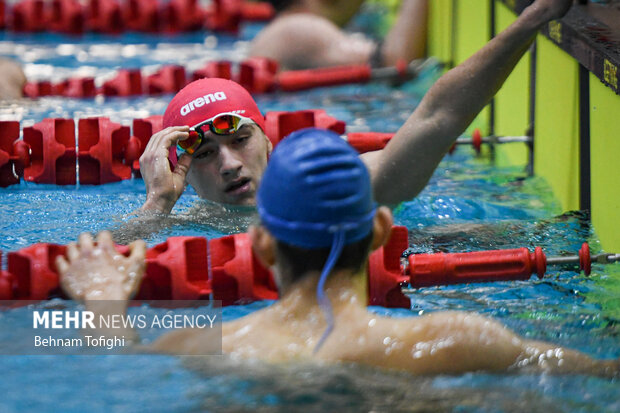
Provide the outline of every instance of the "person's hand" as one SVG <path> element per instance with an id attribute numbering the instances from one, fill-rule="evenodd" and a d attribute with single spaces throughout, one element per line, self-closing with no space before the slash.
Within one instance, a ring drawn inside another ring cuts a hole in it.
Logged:
<path id="1" fill-rule="evenodd" d="M 74 300 L 86 301 L 93 300 L 129 300 L 137 291 L 145 269 L 145 258 L 146 246 L 143 240 L 136 241 L 130 245 L 130 256 L 126 257 L 116 251 L 110 231 L 102 231 L 97 238 L 96 247 L 90 234 L 84 233 L 80 235 L 78 245 L 70 243 L 67 248 L 67 254 L 68 260 L 61 256 L 57 256 L 56 263 L 62 289 Z"/>
<path id="2" fill-rule="evenodd" d="M 178 141 L 186 139 L 189 135 L 189 127 L 184 126 L 166 128 L 152 136 L 139 160 L 141 174 L 145 183 L 147 195 L 146 202 L 142 207 L 142 211 L 153 211 L 169 213 L 185 189 L 185 179 L 191 163 L 191 156 L 184 153 L 178 160 L 176 167 L 172 171 L 168 159 L 170 147 L 176 146 Z"/>
<path id="3" fill-rule="evenodd" d="M 561 18 L 566 14 L 573 4 L 573 0 L 537 0 L 529 7 L 534 7 L 537 11 L 543 17 L 545 21 L 548 21 Z"/>

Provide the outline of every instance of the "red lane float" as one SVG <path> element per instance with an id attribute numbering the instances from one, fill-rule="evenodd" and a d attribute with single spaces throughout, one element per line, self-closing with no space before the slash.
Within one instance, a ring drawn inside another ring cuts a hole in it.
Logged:
<path id="1" fill-rule="evenodd" d="M 52 95 L 54 91 L 51 82 L 47 81 L 39 81 L 35 82 L 27 82 L 23 89 L 23 95 L 30 98 L 34 98 Z"/>
<path id="2" fill-rule="evenodd" d="M 4 0 L 0 0 L 0 30 L 4 30 L 6 27 L 6 7 L 5 2 Z"/>
<path id="3" fill-rule="evenodd" d="M 255 57 L 243 61 L 239 66 L 239 71 L 237 79 L 237 82 L 253 93 L 261 93 L 270 92 L 275 89 L 275 77 L 278 70 L 278 63 L 270 59 Z"/>
<path id="4" fill-rule="evenodd" d="M 0 122 L 0 186 L 4 187 L 19 183 L 19 176 L 30 182 L 70 185 L 76 183 L 76 155 L 79 160 L 79 181 L 83 184 L 96 185 L 128 179 L 133 175 L 139 176 L 139 159 L 152 136 L 163 128 L 161 115 L 157 115 L 142 119 L 134 119 L 133 124 L 133 134 L 130 138 L 129 127 L 117 124 L 104 117 L 82 119 L 78 120 L 78 151 L 75 145 L 75 125 L 72 119 L 48 119 L 24 129 L 24 140 L 19 140 L 19 122 Z M 345 133 L 345 123 L 328 115 L 324 110 L 305 110 L 294 112 L 268 112 L 266 116 L 266 133 L 275 146 L 283 137 L 296 130 L 306 127 L 319 127 L 329 129 L 339 134 Z"/>
<path id="5" fill-rule="evenodd" d="M 213 294 L 214 300 L 221 300 L 223 305 L 231 305 L 235 303 L 278 298 L 278 291 L 270 271 L 265 268 L 254 255 L 248 235 L 244 233 L 227 236 L 209 241 L 211 263 Z"/>
<path id="6" fill-rule="evenodd" d="M 71 78 L 52 86 L 52 94 L 75 98 L 90 98 L 96 96 L 97 93 L 94 78 L 90 77 L 85 78 Z"/>
<path id="7" fill-rule="evenodd" d="M 11 18 L 9 26 L 9 29 L 16 32 L 36 32 L 45 30 L 47 22 L 47 19 L 45 15 L 44 4 L 43 0 L 23 0 L 13 5 L 11 13 Z"/>
<path id="8" fill-rule="evenodd" d="M 14 280 L 12 274 L 7 271 L 0 269 L 0 300 L 9 300 L 13 299 L 13 290 Z M 2 251 L 0 251 L 0 262 L 2 262 Z"/>
<path id="9" fill-rule="evenodd" d="M 159 4 L 158 0 L 127 0 L 123 9 L 123 16 L 127 29 L 134 31 L 153 33 L 158 31 L 163 24 L 162 15 L 159 8 Z"/>
<path id="10" fill-rule="evenodd" d="M 76 35 L 81 34 L 85 31 L 84 18 L 84 9 L 81 3 L 77 0 L 52 0 L 49 21 L 49 27 L 52 31 Z"/>
<path id="11" fill-rule="evenodd" d="M 57 256 L 61 255 L 65 255 L 66 250 L 65 246 L 43 243 L 39 243 L 15 252 L 10 252 L 7 254 L 8 270 L 14 280 L 13 289 L 13 298 L 27 300 L 44 300 L 55 294 L 59 293 L 59 278 L 56 270 L 55 261 Z"/>
<path id="12" fill-rule="evenodd" d="M 222 301 L 223 306 L 265 299 L 278 299 L 278 291 L 271 272 L 262 265 L 253 253 L 248 234 L 242 233 L 211 240 L 201 237 L 171 237 L 165 242 L 148 249 L 146 255 L 146 270 L 136 299 L 193 300 L 211 298 Z M 8 254 L 8 271 L 0 275 L 0 299 L 44 300 L 51 296 L 60 294 L 58 277 L 55 265 L 56 256 L 67 253 L 64 246 L 49 244 L 37 244 Z M 399 269 L 401 252 L 407 248 L 407 229 L 396 226 L 385 252 L 383 247 L 371 254 L 369 268 L 369 304 L 409 308 L 409 301 L 400 291 L 400 285 L 407 280 Z M 128 256 L 129 249 L 125 246 L 116 246 L 119 252 Z"/>
<path id="13" fill-rule="evenodd" d="M 227 305 L 265 299 L 278 299 L 278 293 L 271 272 L 260 263 L 254 254 L 247 234 L 237 234 L 211 240 L 201 237 L 171 237 L 165 242 L 147 250 L 145 275 L 136 299 L 191 300 L 213 298 Z M 368 269 L 369 305 L 379 305 L 392 308 L 410 308 L 410 301 L 401 290 L 402 286 L 408 284 L 415 288 L 432 286 L 481 282 L 526 280 L 536 273 L 540 279 L 545 273 L 547 264 L 578 264 L 586 274 L 590 273 L 591 258 L 587 243 L 582 244 L 578 257 L 547 257 L 538 246 L 532 254 L 527 248 L 447 254 L 443 253 L 409 255 L 406 269 L 401 262 L 402 253 L 408 248 L 408 233 L 406 228 L 395 226 L 387 244 L 370 255 Z M 60 294 L 55 262 L 56 257 L 67 252 L 64 246 L 49 244 L 37 244 L 8 254 L 8 271 L 0 272 L 0 299 L 44 300 L 53 295 Z M 601 262 L 612 263 L 620 260 L 620 254 L 603 254 L 594 258 Z M 127 255 L 130 248 L 117 245 L 118 252 Z"/>
<path id="14" fill-rule="evenodd" d="M 356 65 L 352 66 L 344 66 L 294 71 L 287 71 L 279 73 L 276 77 L 277 89 L 285 91 L 297 91 L 320 87 L 339 85 L 354 83 L 367 83 L 371 78 L 372 70 L 370 65 Z"/>
<path id="15" fill-rule="evenodd" d="M 192 77 L 192 81 L 204 78 L 215 78 L 232 79 L 231 62 L 224 61 L 207 62 L 203 67 L 193 72 Z"/>
<path id="16" fill-rule="evenodd" d="M 143 300 L 157 299 L 172 300 L 190 300 L 209 299 L 212 293 L 211 282 L 208 275 L 207 240 L 202 237 L 171 237 L 167 241 L 148 250 L 146 256 L 146 270 L 136 299 Z"/>
<path id="17" fill-rule="evenodd" d="M 120 2 L 116 0 L 89 0 L 85 7 L 79 0 L 53 0 L 49 3 L 42 0 L 20 0 L 11 7 L 9 29 L 18 32 L 38 32 L 47 30 L 77 35 L 89 31 L 111 34 L 116 34 L 126 30 L 149 32 L 157 32 L 161 30 L 174 32 L 199 30 L 205 28 L 216 31 L 237 32 L 241 22 L 251 20 L 268 20 L 276 14 L 270 4 L 257 2 L 246 2 L 239 0 L 214 0 L 210 9 L 203 9 L 197 0 L 172 0 L 168 2 L 157 0 L 128 0 Z M 5 29 L 5 0 L 0 0 L 0 29 Z"/>
<path id="18" fill-rule="evenodd" d="M 275 16 L 275 10 L 271 4 L 267 2 L 243 2 L 241 6 L 241 12 L 242 20 L 247 21 L 267 21 L 271 19 Z"/>
<path id="19" fill-rule="evenodd" d="M 394 226 L 389 240 L 387 244 L 372 253 L 369 258 L 368 276 L 369 298 L 369 305 L 376 305 L 391 308 L 410 308 L 411 304 L 410 299 L 402 293 L 401 288 L 409 282 L 408 276 L 403 273 L 401 263 L 401 258 L 402 254 L 408 247 L 408 231 L 406 227 L 402 226 Z"/>
<path id="20" fill-rule="evenodd" d="M 583 270 L 585 275 L 589 276 L 591 272 L 591 259 L 589 246 L 585 241 L 581 247 L 578 254 L 580 270 Z"/>
<path id="21" fill-rule="evenodd" d="M 142 75 L 140 70 L 136 70 L 120 69 L 115 77 L 105 82 L 102 87 L 101 93 L 106 96 L 128 96 L 141 95 L 144 89 L 142 83 Z"/>
<path id="22" fill-rule="evenodd" d="M 459 253 L 414 254 L 408 257 L 409 266 L 407 271 L 410 277 L 410 283 L 412 287 L 421 287 L 479 282 L 523 280 L 527 280 L 535 273 L 539 278 L 543 277 L 546 270 L 546 258 L 540 247 L 536 247 L 535 251 L 531 254 L 527 248 Z"/>
<path id="23" fill-rule="evenodd" d="M 115 0 L 89 0 L 86 13 L 86 24 L 89 29 L 95 32 L 107 34 L 119 34 L 125 30 L 123 15 L 120 4 Z"/>
<path id="24" fill-rule="evenodd" d="M 96 93 L 108 96 L 125 96 L 146 94 L 175 93 L 189 81 L 207 77 L 218 77 L 228 79 L 234 79 L 241 84 L 251 93 L 263 93 L 277 91 L 297 91 L 315 87 L 364 82 L 374 79 L 389 79 L 402 77 L 397 67 L 390 67 L 371 70 L 369 66 L 345 66 L 297 71 L 278 72 L 278 62 L 266 58 L 252 57 L 238 64 L 234 73 L 230 62 L 224 61 L 207 62 L 204 67 L 193 72 L 190 80 L 186 76 L 187 70 L 180 66 L 164 66 L 154 75 L 142 75 L 139 70 L 122 69 Z M 62 88 L 55 87 L 47 81 L 29 82 L 24 91 L 25 95 L 33 98 L 55 94 L 65 95 Z M 418 69 L 407 66 L 407 70 L 414 71 Z M 146 85 L 141 84 L 144 77 Z M 74 83 L 79 79 L 73 79 Z"/>
<path id="25" fill-rule="evenodd" d="M 205 24 L 206 15 L 204 10 L 200 8 L 197 0 L 171 0 L 168 4 L 164 6 L 164 14 L 166 17 L 166 21 L 165 30 L 171 32 L 197 31 L 201 29 Z"/>
<path id="26" fill-rule="evenodd" d="M 140 177 L 140 168 L 139 159 L 146 147 L 146 146 L 153 135 L 163 129 L 163 116 L 159 115 L 155 115 L 144 119 L 134 119 L 132 127 L 133 135 L 129 140 L 126 150 L 126 164 L 131 166 L 135 176 Z"/>
<path id="27" fill-rule="evenodd" d="M 73 119 L 44 119 L 41 123 L 23 129 L 23 141 L 30 146 L 30 165 L 24 169 L 24 180 L 39 183 L 47 183 L 59 185 L 76 185 L 76 160 L 75 127 Z"/>
<path id="28" fill-rule="evenodd" d="M 205 26 L 212 31 L 221 31 L 235 34 L 237 33 L 243 16 L 242 13 L 242 0 L 213 0 L 210 8 L 206 10 L 206 17 Z"/>
<path id="29" fill-rule="evenodd" d="M 290 133 L 297 130 L 309 127 L 316 127 L 328 129 L 340 134 L 345 133 L 346 124 L 343 122 L 327 114 L 325 110 L 318 109 L 306 110 L 291 112 L 276 111 L 268 112 L 265 117 L 265 133 L 269 138 L 274 146 Z"/>
<path id="30" fill-rule="evenodd" d="M 15 121 L 0 121 L 0 188 L 19 183 L 20 176 L 23 176 L 23 168 L 30 163 L 30 157 L 28 149 L 22 141 L 18 141 L 20 131 L 19 126 L 19 122 Z"/>
<path id="31" fill-rule="evenodd" d="M 124 163 L 125 150 L 129 140 L 130 131 L 128 127 L 112 122 L 106 118 L 91 118 L 80 120 L 78 124 L 78 139 L 79 149 L 78 156 L 80 168 L 80 184 L 96 185 L 124 180 L 131 178 L 131 167 Z"/>
<path id="32" fill-rule="evenodd" d="M 146 78 L 146 89 L 150 95 L 169 93 L 175 93 L 179 91 L 187 84 L 185 68 L 183 66 L 173 65 L 167 65 L 162 67 L 155 73 Z"/>

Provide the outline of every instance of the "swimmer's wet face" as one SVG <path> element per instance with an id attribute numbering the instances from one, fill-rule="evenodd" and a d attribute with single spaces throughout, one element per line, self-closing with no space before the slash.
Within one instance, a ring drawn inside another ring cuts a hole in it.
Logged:
<path id="1" fill-rule="evenodd" d="M 195 190 L 200 197 L 221 203 L 239 205 L 255 205 L 255 197 L 257 189 L 267 164 L 268 157 L 271 150 L 271 143 L 257 125 L 248 123 L 240 127 L 236 132 L 226 135 L 216 134 L 209 130 L 204 133 L 203 141 L 193 154 L 190 168 L 187 177 L 187 181 Z"/>
<path id="2" fill-rule="evenodd" d="M 185 181 L 192 186 L 200 197 L 220 203 L 242 205 L 254 205 L 256 190 L 266 166 L 268 157 L 272 147 L 264 132 L 265 128 L 264 118 L 249 92 L 240 85 L 230 80 L 213 78 L 205 78 L 190 83 L 175 96 L 167 107 L 163 121 L 163 127 L 180 126 L 190 126 L 194 130 L 185 141 L 170 148 L 170 161 L 176 166 L 176 154 L 189 153 L 193 157 Z"/>

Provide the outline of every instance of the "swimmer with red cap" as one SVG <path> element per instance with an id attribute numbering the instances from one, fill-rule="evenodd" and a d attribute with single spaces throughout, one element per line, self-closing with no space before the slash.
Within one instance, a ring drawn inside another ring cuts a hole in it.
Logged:
<path id="1" fill-rule="evenodd" d="M 235 82 L 219 79 L 202 79 L 189 84 L 174 97 L 164 115 L 164 129 L 153 136 L 140 160 L 141 170 L 147 189 L 147 199 L 141 210 L 169 213 L 189 182 L 200 197 L 225 204 L 252 205 L 272 148 L 264 132 L 263 118 L 256 104 L 248 92 Z M 442 76 L 429 90 L 413 113 L 384 149 L 360 156 L 369 170 L 375 199 L 379 204 L 394 205 L 413 198 L 424 188 L 439 163 L 458 137 L 496 93 L 535 37 L 538 29 L 551 20 L 563 16 L 572 5 L 572 0 L 535 0 L 512 24 L 466 61 Z M 178 149 L 178 163 L 171 167 L 168 157 L 170 153 L 173 161 Z"/>
<path id="2" fill-rule="evenodd" d="M 194 81 L 179 92 L 168 105 L 163 120 L 164 129 L 151 138 L 140 160 L 141 173 L 146 185 L 147 199 L 142 209 L 169 213 L 184 190 L 186 181 L 192 186 L 200 197 L 224 204 L 254 205 L 256 191 L 273 145 L 264 133 L 264 118 L 250 94 L 241 86 L 230 80 L 211 78 Z"/>
<path id="3" fill-rule="evenodd" d="M 392 214 L 386 206 L 377 206 L 373 199 L 369 172 L 355 150 L 333 132 L 312 128 L 295 132 L 283 140 L 274 151 L 258 190 L 257 201 L 260 224 L 249 231 L 253 251 L 266 267 L 271 268 L 278 285 L 280 300 L 266 308 L 222 325 L 222 352 L 237 359 L 258 359 L 274 363 L 319 361 L 328 363 L 345 362 L 421 374 L 457 374 L 474 371 L 501 372 L 509 371 L 590 374 L 612 377 L 619 375 L 620 363 L 616 360 L 594 360 L 581 353 L 546 343 L 521 338 L 496 321 L 473 313 L 439 312 L 417 317 L 393 318 L 380 316 L 367 311 L 368 294 L 367 265 L 370 252 L 387 243 L 392 225 Z M 137 289 L 144 272 L 145 244 L 141 240 L 131 246 L 132 253 L 127 257 L 116 251 L 109 231 L 98 235 L 96 247 L 89 234 L 81 234 L 79 245 L 70 244 L 67 249 L 68 260 L 59 256 L 57 263 L 62 287 L 71 298 L 84 301 L 88 310 L 97 313 L 107 302 L 126 311 L 126 302 Z M 204 354 L 210 343 L 218 348 L 219 340 L 210 329 L 185 329 L 166 334 L 150 348 L 155 351 L 183 355 Z"/>

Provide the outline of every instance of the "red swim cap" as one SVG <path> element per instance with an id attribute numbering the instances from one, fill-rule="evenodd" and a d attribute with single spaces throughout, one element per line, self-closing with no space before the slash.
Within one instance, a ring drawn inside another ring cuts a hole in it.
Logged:
<path id="1" fill-rule="evenodd" d="M 190 83 L 175 95 L 166 110 L 163 119 L 163 127 L 178 126 L 193 126 L 203 121 L 222 113 L 232 112 L 251 119 L 264 131 L 264 118 L 249 92 L 236 82 L 230 80 L 217 78 L 204 78 Z"/>
<path id="2" fill-rule="evenodd" d="M 169 104 L 163 116 L 163 127 L 178 126 L 193 126 L 222 113 L 235 113 L 253 120 L 263 131 L 265 130 L 264 119 L 254 100 L 247 90 L 234 81 L 218 78 L 203 78 L 190 83 L 177 93 Z M 171 147 L 169 158 L 173 165 L 176 165 L 177 159 L 175 147 Z"/>

